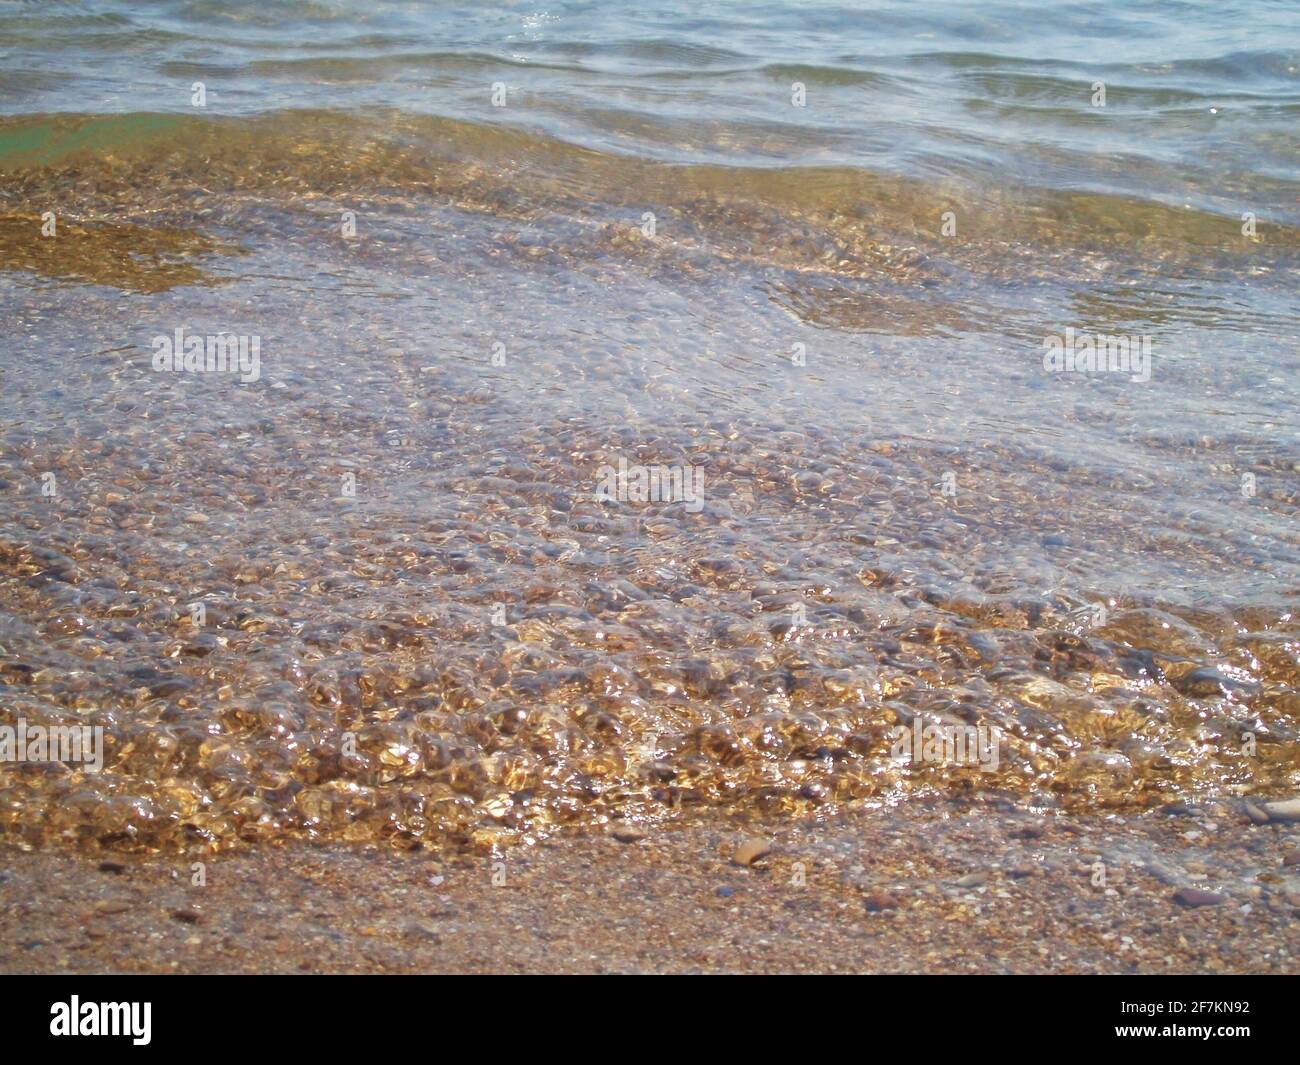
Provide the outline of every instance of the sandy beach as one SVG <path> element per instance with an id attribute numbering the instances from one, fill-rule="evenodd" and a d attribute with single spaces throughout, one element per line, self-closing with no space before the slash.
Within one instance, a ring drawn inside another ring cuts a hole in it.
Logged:
<path id="1" fill-rule="evenodd" d="M 1290 823 L 1255 824 L 1236 800 L 1125 817 L 1030 816 L 988 804 L 917 803 L 818 822 L 793 822 L 765 835 L 743 821 L 644 829 L 627 825 L 482 856 L 444 858 L 368 848 L 269 847 L 209 860 L 199 887 L 191 863 L 7 852 L 0 856 L 0 970 L 12 973 L 1048 973 L 1295 973 L 1300 970 L 1300 827 Z"/>

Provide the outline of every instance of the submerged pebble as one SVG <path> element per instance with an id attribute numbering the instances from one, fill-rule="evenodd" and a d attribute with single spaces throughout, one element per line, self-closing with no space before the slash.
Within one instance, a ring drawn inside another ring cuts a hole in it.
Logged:
<path id="1" fill-rule="evenodd" d="M 732 860 L 735 865 L 750 866 L 766 857 L 771 853 L 773 845 L 771 840 L 757 837 L 751 837 L 738 844 L 733 854 Z"/>
<path id="2" fill-rule="evenodd" d="M 1186 907 L 1192 908 L 1221 905 L 1228 900 L 1225 896 L 1206 890 L 1190 887 L 1184 887 L 1177 890 L 1173 896 L 1174 901 Z"/>

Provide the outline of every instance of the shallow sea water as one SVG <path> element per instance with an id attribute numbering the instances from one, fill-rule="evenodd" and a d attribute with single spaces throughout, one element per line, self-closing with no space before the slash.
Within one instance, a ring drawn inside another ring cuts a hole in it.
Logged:
<path id="1" fill-rule="evenodd" d="M 960 5 L 641 5 L 634 15 L 604 3 L 474 9 L 400 4 L 13 4 L 0 13 L 0 723 L 102 725 L 106 767 L 0 763 L 0 832 L 19 844 L 172 849 L 298 837 L 432 847 L 504 844 L 606 819 L 663 820 L 717 806 L 776 817 L 929 793 L 995 792 L 1027 808 L 1136 809 L 1206 795 L 1291 795 L 1300 785 L 1300 535 L 1297 531 L 1298 18 L 1285 4 L 992 5 L 976 20 Z M 1150 337 L 1150 375 L 1046 372 L 1042 341 L 1069 330 Z M 152 340 L 175 332 L 260 337 L 259 377 L 154 371 Z M 914 723 L 1000 729 L 998 769 L 895 761 L 890 730 Z M 700 504 L 598 499 L 602 468 L 619 463 L 699 470 Z"/>

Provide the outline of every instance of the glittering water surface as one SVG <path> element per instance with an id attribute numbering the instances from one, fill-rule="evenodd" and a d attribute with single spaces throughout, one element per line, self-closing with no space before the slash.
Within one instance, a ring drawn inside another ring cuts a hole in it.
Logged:
<path id="1" fill-rule="evenodd" d="M 0 24 L 0 723 L 102 725 L 106 767 L 0 763 L 0 831 L 13 840 L 130 847 L 225 846 L 292 835 L 416 845 L 498 844 L 608 817 L 659 819 L 726 803 L 776 815 L 918 792 L 996 791 L 1023 804 L 1135 808 L 1198 794 L 1293 793 L 1299 784 L 1300 675 L 1296 303 L 1300 19 L 1287 3 L 909 5 L 478 5 L 310 3 L 4 4 Z M 891 729 L 915 722 L 1001 729 L 998 768 L 894 760 Z M 154 370 L 154 338 L 176 333 L 258 337 L 257 378 Z M 1043 339 L 1067 332 L 1147 338 L 1151 361 L 1141 372 L 1047 372 Z M 696 472 L 700 497 L 672 502 L 601 498 L 602 469 L 620 462 Z"/>

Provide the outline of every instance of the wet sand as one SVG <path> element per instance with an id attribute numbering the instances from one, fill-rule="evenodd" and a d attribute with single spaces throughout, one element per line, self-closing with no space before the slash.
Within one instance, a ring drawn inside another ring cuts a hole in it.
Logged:
<path id="1" fill-rule="evenodd" d="M 893 809 L 859 810 L 825 822 L 791 821 L 772 829 L 740 818 L 656 828 L 620 826 L 509 849 L 500 855 L 442 857 L 367 847 L 289 845 L 241 851 L 206 863 L 206 886 L 194 886 L 188 861 L 8 851 L 0 855 L 0 970 L 9 973 L 490 973 L 846 973 L 1295 973 L 1300 967 L 1300 824 L 1252 822 L 1239 801 L 1229 800 L 1129 816 L 1038 816 L 989 803 L 913 802 Z M 772 846 L 747 867 L 736 863 L 738 844 L 756 837 Z"/>

